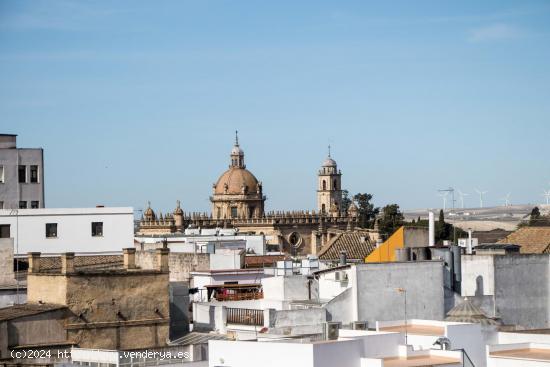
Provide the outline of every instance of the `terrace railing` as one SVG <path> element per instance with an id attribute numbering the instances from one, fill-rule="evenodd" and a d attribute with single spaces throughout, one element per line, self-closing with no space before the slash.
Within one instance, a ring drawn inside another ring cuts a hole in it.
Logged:
<path id="1" fill-rule="evenodd" d="M 236 308 L 227 308 L 227 323 L 230 324 L 248 325 L 255 326 L 264 326 L 264 317 L 263 310 L 254 309 Z"/>

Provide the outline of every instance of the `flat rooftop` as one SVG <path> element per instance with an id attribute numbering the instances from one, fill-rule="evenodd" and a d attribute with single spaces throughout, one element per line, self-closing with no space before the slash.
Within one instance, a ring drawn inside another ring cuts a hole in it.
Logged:
<path id="1" fill-rule="evenodd" d="M 407 326 L 403 325 L 392 326 L 382 327 L 379 328 L 380 331 L 393 332 L 397 332 L 420 335 L 436 336 L 440 336 L 444 335 L 445 331 L 444 327 L 431 325 L 413 324 L 408 324 Z"/>
<path id="2" fill-rule="evenodd" d="M 491 357 L 514 358 L 515 359 L 534 359 L 539 360 L 550 361 L 550 349 L 528 348 L 524 348 L 520 349 L 516 349 L 490 352 L 489 355 Z"/>
<path id="3" fill-rule="evenodd" d="M 453 358 L 437 356 L 428 355 L 426 356 L 402 357 L 393 357 L 384 359 L 384 367 L 411 367 L 432 366 L 454 364 L 459 364 L 462 362 L 457 358 Z"/>

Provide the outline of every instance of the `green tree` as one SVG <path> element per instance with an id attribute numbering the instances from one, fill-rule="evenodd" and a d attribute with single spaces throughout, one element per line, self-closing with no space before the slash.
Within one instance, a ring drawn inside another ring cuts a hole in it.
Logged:
<path id="1" fill-rule="evenodd" d="M 449 227 L 445 221 L 444 214 L 443 210 L 440 210 L 439 217 L 438 221 L 435 226 L 435 239 L 438 243 L 449 239 L 450 228 Z"/>
<path id="2" fill-rule="evenodd" d="M 530 215 L 529 226 L 536 226 L 541 218 L 541 215 L 540 211 L 538 207 L 534 207 L 532 210 Z"/>
<path id="3" fill-rule="evenodd" d="M 354 195 L 354 199 L 357 204 L 358 208 L 359 222 L 359 226 L 363 228 L 373 228 L 376 216 L 379 212 L 379 208 L 376 208 L 372 202 L 373 195 L 366 193 L 359 193 Z"/>
<path id="4" fill-rule="evenodd" d="M 349 196 L 349 191 L 347 190 L 342 190 L 342 196 L 341 207 L 341 211 L 346 212 L 352 201 L 350 197 Z"/>
<path id="5" fill-rule="evenodd" d="M 381 234 L 385 240 L 390 236 L 400 227 L 404 224 L 404 218 L 403 214 L 399 209 L 399 205 L 395 204 L 389 204 L 382 208 L 381 216 L 378 220 L 378 227 Z"/>

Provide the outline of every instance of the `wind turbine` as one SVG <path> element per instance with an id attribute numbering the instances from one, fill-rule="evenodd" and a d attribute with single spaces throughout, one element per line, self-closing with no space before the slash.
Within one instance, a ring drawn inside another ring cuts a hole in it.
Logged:
<path id="1" fill-rule="evenodd" d="M 441 197 L 442 197 L 443 201 L 443 211 L 447 210 L 446 209 L 446 204 L 448 192 L 446 191 L 441 192 L 440 190 L 437 195 Z"/>
<path id="2" fill-rule="evenodd" d="M 546 201 L 546 205 L 549 205 L 550 199 L 550 190 L 543 190 L 544 194 L 542 195 L 545 197 Z"/>
<path id="3" fill-rule="evenodd" d="M 480 208 L 483 208 L 483 195 L 487 193 L 489 191 L 480 191 L 479 189 L 475 189 L 475 191 L 479 194 L 480 202 Z"/>
<path id="4" fill-rule="evenodd" d="M 459 195 L 461 203 L 462 210 L 463 208 L 464 210 L 464 197 L 470 195 L 466 193 L 465 193 L 460 190 L 458 190 Z"/>
<path id="5" fill-rule="evenodd" d="M 504 200 L 505 204 L 504 206 L 506 207 L 510 206 L 510 201 L 509 201 L 511 193 L 509 193 L 504 197 L 500 199 L 503 200 Z"/>

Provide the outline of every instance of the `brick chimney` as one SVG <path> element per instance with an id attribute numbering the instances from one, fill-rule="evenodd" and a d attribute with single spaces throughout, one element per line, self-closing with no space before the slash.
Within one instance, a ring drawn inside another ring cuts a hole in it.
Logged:
<path id="1" fill-rule="evenodd" d="M 74 252 L 66 252 L 61 255 L 61 273 L 64 274 L 73 273 L 74 271 L 74 259 L 75 257 Z"/>
<path id="2" fill-rule="evenodd" d="M 157 270 L 162 271 L 164 272 L 169 271 L 169 260 L 168 262 L 169 254 L 169 249 L 167 248 L 157 248 L 156 250 L 157 264 Z"/>
<path id="3" fill-rule="evenodd" d="M 124 248 L 123 251 L 123 257 L 124 269 L 128 270 L 131 269 L 135 269 L 136 267 L 135 257 L 136 249 L 134 248 Z"/>
<path id="4" fill-rule="evenodd" d="M 28 252 L 28 273 L 38 273 L 40 270 L 40 259 L 41 253 L 39 252 Z"/>

